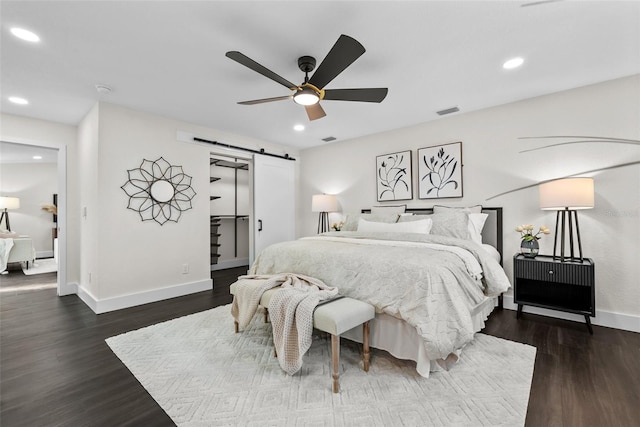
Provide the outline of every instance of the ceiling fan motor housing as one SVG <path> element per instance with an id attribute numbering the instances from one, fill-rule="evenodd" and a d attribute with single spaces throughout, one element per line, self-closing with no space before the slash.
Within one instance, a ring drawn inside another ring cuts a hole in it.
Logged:
<path id="1" fill-rule="evenodd" d="M 306 73 L 312 72 L 316 65 L 316 59 L 310 56 L 303 56 L 299 58 L 298 59 L 298 66 L 300 70 Z"/>

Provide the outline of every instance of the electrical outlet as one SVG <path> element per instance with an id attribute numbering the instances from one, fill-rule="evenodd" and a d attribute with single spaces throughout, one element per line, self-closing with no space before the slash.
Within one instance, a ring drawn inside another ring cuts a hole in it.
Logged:
<path id="1" fill-rule="evenodd" d="M 182 274 L 188 274 L 189 272 L 189 264 L 183 264 L 182 267 Z"/>

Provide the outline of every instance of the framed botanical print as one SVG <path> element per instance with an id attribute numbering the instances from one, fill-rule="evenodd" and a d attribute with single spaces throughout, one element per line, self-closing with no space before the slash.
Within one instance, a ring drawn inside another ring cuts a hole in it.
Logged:
<path id="1" fill-rule="evenodd" d="M 418 185 L 419 199 L 428 199 L 455 198 L 463 196 L 462 167 L 462 142 L 447 144 L 423 148 L 418 150 Z"/>
<path id="2" fill-rule="evenodd" d="M 413 198 L 412 187 L 412 154 L 410 149 L 406 151 L 377 156 L 376 162 L 377 202 L 387 201 L 410 200 Z"/>

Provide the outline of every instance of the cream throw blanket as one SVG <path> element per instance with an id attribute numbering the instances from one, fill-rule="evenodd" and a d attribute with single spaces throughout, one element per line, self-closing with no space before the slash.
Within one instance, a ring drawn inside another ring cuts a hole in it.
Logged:
<path id="1" fill-rule="evenodd" d="M 315 308 L 321 300 L 333 298 L 338 294 L 337 288 L 327 286 L 321 280 L 303 275 L 288 273 L 273 275 L 251 275 L 238 277 L 236 292 L 232 305 L 231 311 L 234 318 L 242 329 L 246 327 L 254 316 L 263 293 L 267 290 L 279 286 L 283 288 L 272 297 L 269 306 L 269 312 L 271 317 L 274 343 L 278 356 L 278 360 L 282 369 L 290 375 L 294 374 L 302 367 L 302 357 L 312 344 L 313 320 L 313 313 Z"/>

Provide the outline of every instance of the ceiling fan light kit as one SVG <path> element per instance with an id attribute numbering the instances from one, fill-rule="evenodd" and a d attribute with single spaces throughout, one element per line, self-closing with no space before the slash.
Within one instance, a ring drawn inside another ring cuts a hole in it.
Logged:
<path id="1" fill-rule="evenodd" d="M 283 100 L 292 98 L 295 103 L 304 106 L 309 120 L 315 120 L 325 116 L 326 114 L 320 104 L 320 100 L 371 102 L 380 103 L 387 96 L 388 88 L 329 89 L 323 88 L 362 55 L 366 50 L 357 40 L 342 34 L 317 69 L 310 79 L 308 74 L 315 69 L 316 59 L 310 56 L 303 56 L 298 59 L 298 66 L 305 75 L 304 82 L 298 86 L 294 84 L 241 53 L 237 51 L 229 51 L 225 55 L 233 60 L 286 87 L 294 93 L 290 95 L 237 102 L 243 105 L 252 105 Z"/>
<path id="2" fill-rule="evenodd" d="M 312 105 L 318 103 L 320 99 L 318 95 L 314 90 L 309 87 L 304 87 L 299 90 L 296 93 L 293 97 L 293 101 L 300 105 L 307 106 Z"/>

